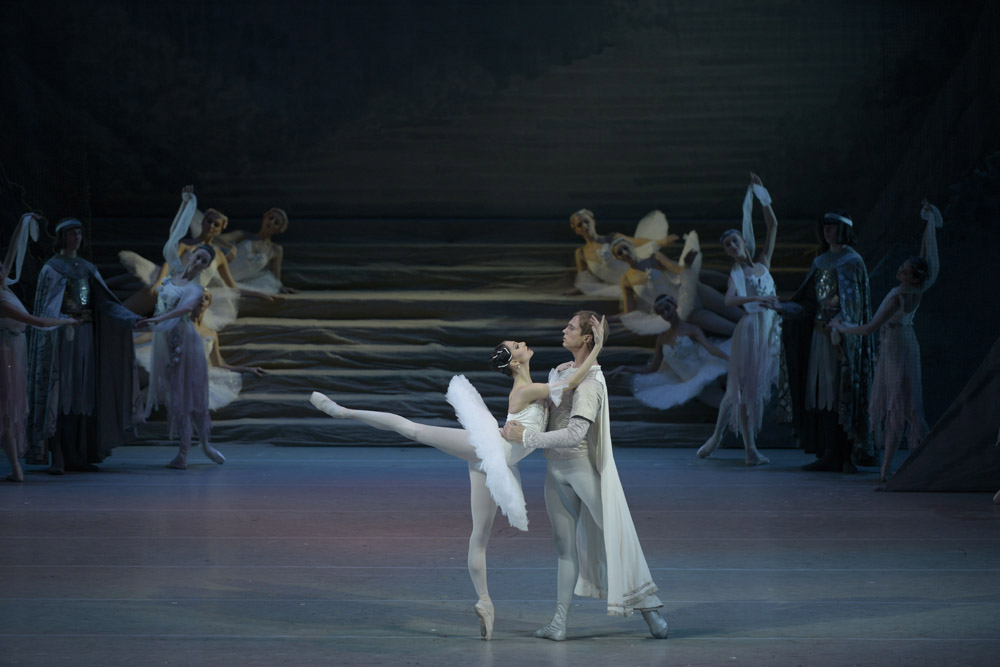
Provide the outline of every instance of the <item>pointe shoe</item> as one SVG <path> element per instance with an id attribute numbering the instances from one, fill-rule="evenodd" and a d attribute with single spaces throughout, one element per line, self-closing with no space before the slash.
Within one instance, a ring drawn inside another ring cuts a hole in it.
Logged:
<path id="1" fill-rule="evenodd" d="M 492 636 L 495 615 L 494 614 L 494 606 L 490 600 L 480 600 L 474 605 L 475 614 L 479 617 L 481 626 L 481 638 L 485 641 L 489 641 Z"/>
<path id="2" fill-rule="evenodd" d="M 717 449 L 721 441 L 721 438 L 716 438 L 714 435 L 696 451 L 699 458 L 707 458 Z"/>
<path id="3" fill-rule="evenodd" d="M 562 604 L 558 604 L 553 619 L 549 624 L 538 630 L 534 633 L 536 638 L 544 638 L 556 641 L 564 641 L 566 638 L 566 622 L 568 614 L 568 607 Z"/>
<path id="4" fill-rule="evenodd" d="M 658 610 L 641 611 L 641 613 L 649 628 L 650 633 L 653 638 L 660 639 L 668 639 L 668 625 L 666 620 Z"/>
<path id="5" fill-rule="evenodd" d="M 17 477 L 12 473 L 11 473 L 6 476 L 6 480 L 10 482 L 20 483 L 24 482 L 23 477 Z"/>
<path id="6" fill-rule="evenodd" d="M 186 456 L 179 454 L 177 456 L 165 465 L 165 467 L 173 469 L 186 470 L 187 468 Z"/>
<path id="7" fill-rule="evenodd" d="M 754 450 L 746 453 L 745 464 L 750 467 L 764 465 L 770 463 L 769 459 L 762 454 L 758 450 Z"/>
<path id="8" fill-rule="evenodd" d="M 217 464 L 224 464 L 226 460 L 222 453 L 207 443 L 202 443 L 202 451 L 206 457 Z"/>
<path id="9" fill-rule="evenodd" d="M 331 399 L 319 392 L 314 391 L 310 398 L 310 403 L 328 415 L 335 418 L 344 418 L 348 416 L 349 411 L 345 408 L 341 406 Z"/>

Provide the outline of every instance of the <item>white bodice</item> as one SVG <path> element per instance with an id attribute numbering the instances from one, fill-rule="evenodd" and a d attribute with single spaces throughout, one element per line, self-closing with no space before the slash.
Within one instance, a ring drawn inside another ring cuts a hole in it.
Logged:
<path id="1" fill-rule="evenodd" d="M 545 432 L 547 423 L 547 408 L 542 404 L 537 402 L 533 402 L 524 409 L 515 414 L 507 414 L 507 421 L 515 420 L 522 424 L 526 429 L 531 429 L 538 432 Z"/>
<path id="2" fill-rule="evenodd" d="M 265 270 L 272 259 L 274 254 L 274 245 L 269 241 L 264 241 L 249 239 L 245 239 L 237 244 L 237 256 L 230 264 L 230 269 L 234 279 L 238 280 L 256 275 Z"/>
<path id="3" fill-rule="evenodd" d="M 765 269 L 760 275 L 756 275 L 753 271 L 748 272 L 744 270 L 745 281 L 747 292 L 747 296 L 776 296 L 776 288 L 774 280 L 769 271 Z"/>
<path id="4" fill-rule="evenodd" d="M 201 287 L 197 283 L 193 283 L 186 285 L 176 285 L 169 276 L 162 283 L 158 293 L 157 303 L 155 313 L 158 316 L 173 310 L 183 301 L 195 291 L 200 291 Z M 185 315 L 183 319 L 189 319 L 189 315 Z"/>

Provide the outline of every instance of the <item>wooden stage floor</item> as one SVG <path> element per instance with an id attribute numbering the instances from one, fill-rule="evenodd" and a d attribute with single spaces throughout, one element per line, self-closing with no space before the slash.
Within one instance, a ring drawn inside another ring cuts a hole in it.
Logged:
<path id="1" fill-rule="evenodd" d="M 0 619 L 0 665 L 566 665 L 992 665 L 1000 651 L 1000 510 L 987 494 L 875 494 L 873 470 L 853 476 L 798 471 L 810 458 L 798 451 L 768 450 L 773 464 L 756 470 L 743 467 L 741 451 L 727 449 L 704 461 L 685 449 L 620 449 L 615 453 L 631 510 L 670 623 L 670 640 L 651 640 L 640 617 L 610 618 L 598 600 L 574 598 L 566 643 L 535 639 L 531 633 L 550 619 L 555 597 L 555 555 L 542 496 L 545 460 L 536 452 L 520 464 L 531 524 L 528 534 L 512 529 L 498 516 L 488 554 L 491 592 L 498 614 L 493 642 L 481 642 L 465 557 L 470 524 L 466 464 L 428 448 L 282 448 L 265 445 L 228 445 L 226 465 L 215 467 L 194 450 L 188 472 L 162 468 L 173 452 L 167 447 L 122 447 L 95 473 L 53 477 L 29 468 L 24 484 L 0 483 Z"/>

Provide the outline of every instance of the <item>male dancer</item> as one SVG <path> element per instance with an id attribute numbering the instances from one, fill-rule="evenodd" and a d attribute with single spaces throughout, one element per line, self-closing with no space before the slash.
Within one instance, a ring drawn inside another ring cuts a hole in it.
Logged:
<path id="1" fill-rule="evenodd" d="M 546 449 L 547 467 L 545 486 L 546 506 L 553 528 L 558 558 L 557 606 L 552 622 L 535 632 L 536 637 L 560 641 L 566 639 L 566 623 L 573 592 L 583 596 L 607 598 L 609 614 L 626 616 L 640 610 L 654 638 L 668 638 L 667 623 L 658 610 L 662 606 L 639 543 L 613 459 L 606 383 L 599 366 L 595 366 L 575 390 L 564 392 L 562 400 L 551 410 L 546 433 L 527 430 L 516 421 L 508 421 L 504 429 L 507 440 L 521 441 L 528 446 Z M 574 372 L 589 354 L 594 338 L 590 326 L 592 311 L 582 311 L 575 314 L 563 331 L 563 346 L 574 355 L 573 362 L 562 365 L 550 373 L 550 384 L 557 383 Z M 578 551 L 578 532 L 582 534 L 585 551 Z"/>

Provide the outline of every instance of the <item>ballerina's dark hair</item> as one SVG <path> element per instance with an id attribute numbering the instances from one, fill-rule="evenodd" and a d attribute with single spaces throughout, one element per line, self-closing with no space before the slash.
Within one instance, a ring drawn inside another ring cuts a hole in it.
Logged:
<path id="1" fill-rule="evenodd" d="M 912 256 L 907 260 L 911 263 L 911 268 L 915 278 L 918 282 L 918 284 L 923 285 L 926 281 L 929 275 L 930 268 L 928 262 L 923 258 L 919 256 Z"/>
<path id="2" fill-rule="evenodd" d="M 512 376 L 510 365 L 512 354 L 510 348 L 501 342 L 494 350 L 489 362 L 490 369 L 498 371 L 508 376 Z"/>

